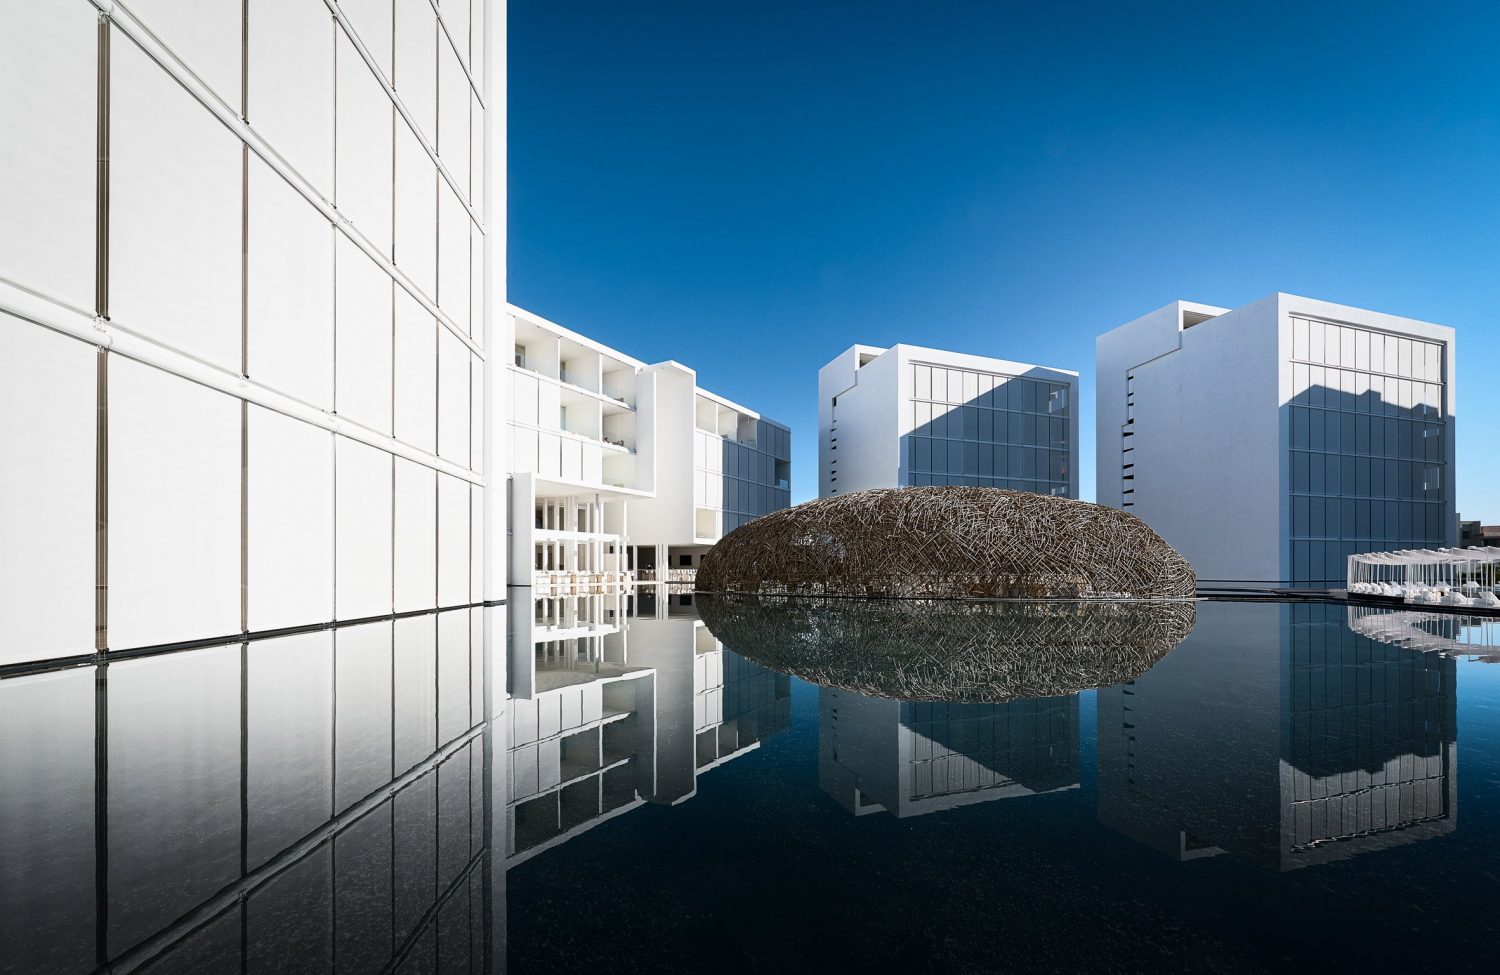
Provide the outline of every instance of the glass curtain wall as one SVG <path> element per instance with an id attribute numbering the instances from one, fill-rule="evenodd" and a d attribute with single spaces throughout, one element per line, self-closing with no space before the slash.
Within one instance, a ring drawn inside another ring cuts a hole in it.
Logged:
<path id="1" fill-rule="evenodd" d="M 1069 390 L 1067 384 L 968 370 L 914 363 L 912 406 L 914 416 L 906 463 L 906 486 L 947 485 L 996 487 L 1067 496 L 1069 479 Z"/>
<path id="2" fill-rule="evenodd" d="M 1293 318 L 1292 370 L 1294 384 L 1290 403 L 1291 557 L 1294 584 L 1342 584 L 1348 556 L 1361 552 L 1443 546 L 1448 515 L 1444 498 L 1446 417 L 1445 375 L 1442 344 L 1360 328 Z"/>

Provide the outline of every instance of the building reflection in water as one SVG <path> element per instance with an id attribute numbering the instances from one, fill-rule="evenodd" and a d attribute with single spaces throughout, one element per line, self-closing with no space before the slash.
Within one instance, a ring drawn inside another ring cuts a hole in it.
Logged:
<path id="1" fill-rule="evenodd" d="M 675 804 L 695 794 L 699 775 L 790 727 L 790 679 L 723 648 L 698 619 L 691 595 L 647 588 L 636 593 L 542 601 L 513 621 L 509 668 L 482 653 L 485 633 L 506 633 L 506 608 L 449 611 L 7 677 L 0 688 L 0 971 L 32 972 L 277 970 L 486 972 L 504 968 L 507 869 L 642 803 Z M 1455 656 L 1476 648 L 1475 633 L 1450 620 L 1376 617 L 1330 606 L 1225 603 L 1202 615 L 1194 635 L 1140 677 L 1097 692 L 1099 821 L 1178 859 L 1228 852 L 1279 870 L 1319 863 L 1453 832 L 1456 823 Z M 966 703 L 905 702 L 820 688 L 819 784 L 847 810 L 909 816 L 981 801 L 1077 787 L 1079 694 Z M 1425 639 L 1453 642 L 1446 650 L 1420 649 Z"/>
<path id="2" fill-rule="evenodd" d="M 1079 787 L 1078 695 L 994 703 L 963 704 L 897 701 L 826 687 L 819 689 L 819 783 L 822 789 L 852 814 L 859 815 L 885 810 L 901 818 L 977 803 Z"/>
<path id="3" fill-rule="evenodd" d="M 1097 692 L 1098 817 L 1103 824 L 1177 859 L 1187 859 L 1226 852 L 1283 871 L 1451 833 L 1456 825 L 1456 662 L 1451 656 L 1379 642 L 1350 629 L 1344 608 L 1321 604 L 1229 603 L 1202 617 L 1198 628 L 1182 646 L 1138 679 Z"/>
<path id="4" fill-rule="evenodd" d="M 1353 631 L 1377 641 L 1419 651 L 1438 651 L 1446 654 L 1462 656 L 1488 663 L 1500 662 L 1500 618 L 1477 616 L 1451 612 L 1439 613 L 1396 610 L 1366 606 L 1350 606 L 1347 611 L 1348 626 Z"/>
<path id="5" fill-rule="evenodd" d="M 506 864 L 511 867 L 643 803 L 675 804 L 695 795 L 699 774 L 757 747 L 760 741 L 790 726 L 790 679 L 725 650 L 697 617 L 690 592 L 671 592 L 663 585 L 616 593 L 536 599 L 531 616 L 512 616 Z"/>
<path id="6" fill-rule="evenodd" d="M 18 972 L 88 972 L 103 968 L 158 973 L 280 970 L 481 972 L 495 949 L 489 942 L 493 907 L 486 883 L 484 667 L 480 612 L 465 609 L 20 676 L 0 682 L 0 969 Z"/>
<path id="7" fill-rule="evenodd" d="M 1193 628 L 1192 602 L 960 602 L 936 600 L 853 600 L 712 595 L 702 599 L 702 611 L 710 627 L 744 653 L 819 684 L 819 782 L 823 790 L 854 815 L 884 810 L 900 818 L 987 801 L 1079 787 L 1079 690 L 1136 677 L 1173 649 Z"/>

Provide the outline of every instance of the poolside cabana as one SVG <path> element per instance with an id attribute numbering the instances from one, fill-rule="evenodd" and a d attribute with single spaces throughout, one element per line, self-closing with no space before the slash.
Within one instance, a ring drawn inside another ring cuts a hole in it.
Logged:
<path id="1" fill-rule="evenodd" d="M 1500 608 L 1500 547 L 1472 547 L 1361 553 L 1348 557 L 1347 588 L 1351 594 L 1401 598 L 1404 602 L 1414 604 Z"/>

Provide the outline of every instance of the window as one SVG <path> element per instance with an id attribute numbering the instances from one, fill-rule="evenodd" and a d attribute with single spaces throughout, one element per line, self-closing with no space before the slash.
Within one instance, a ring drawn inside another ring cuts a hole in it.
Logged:
<path id="1" fill-rule="evenodd" d="M 679 567 L 687 568 L 692 566 L 692 556 L 688 553 L 679 555 L 678 563 Z"/>

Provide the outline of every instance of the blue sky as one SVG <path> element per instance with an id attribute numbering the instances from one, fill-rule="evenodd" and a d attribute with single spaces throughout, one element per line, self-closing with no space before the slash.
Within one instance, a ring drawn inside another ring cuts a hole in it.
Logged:
<path id="1" fill-rule="evenodd" d="M 510 300 L 649 362 L 671 357 L 697 368 L 702 385 L 793 426 L 793 501 L 816 496 L 816 370 L 848 345 L 911 342 L 1080 370 L 1083 378 L 1082 496 L 1093 498 L 1092 382 L 1095 335 L 1177 298 L 1235 307 L 1279 290 L 1452 325 L 1458 329 L 1458 501 L 1462 514 L 1500 524 L 1500 67 L 1500 3 L 1096 4 L 851 0 L 676 0 L 648 3 L 510 0 Z"/>

